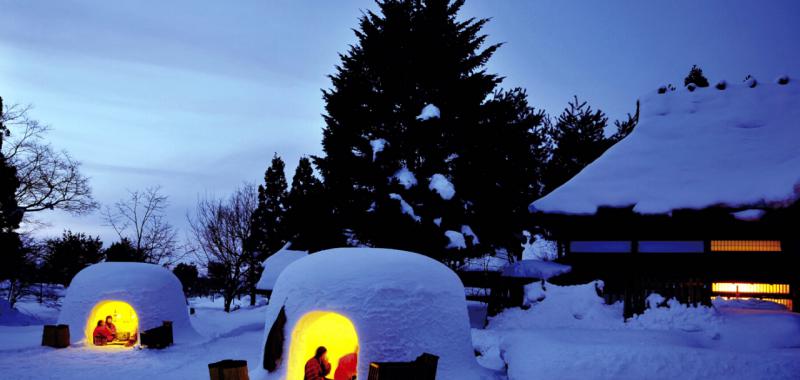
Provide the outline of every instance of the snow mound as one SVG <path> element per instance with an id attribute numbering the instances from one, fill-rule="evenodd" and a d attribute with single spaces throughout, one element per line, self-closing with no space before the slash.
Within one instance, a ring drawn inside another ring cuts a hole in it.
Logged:
<path id="1" fill-rule="evenodd" d="M 434 174 L 430 179 L 429 189 L 437 192 L 444 200 L 448 200 L 452 199 L 455 194 L 455 190 L 453 185 L 444 175 L 440 174 Z"/>
<path id="2" fill-rule="evenodd" d="M 287 243 L 286 245 L 269 257 L 263 262 L 263 270 L 262 274 L 255 288 L 262 290 L 272 290 L 277 279 L 281 272 L 291 263 L 307 256 L 309 252 L 303 251 L 289 250 L 290 243 Z"/>
<path id="3" fill-rule="evenodd" d="M 450 249 L 466 249 L 467 247 L 464 235 L 460 232 L 451 230 L 444 231 L 444 235 L 448 238 L 449 242 L 445 248 Z"/>
<path id="4" fill-rule="evenodd" d="M 319 252 L 290 264 L 280 275 L 275 286 L 272 302 L 268 305 L 264 335 L 264 342 L 281 309 L 285 312 L 286 320 L 282 362 L 274 372 L 268 374 L 259 364 L 255 365 L 256 378 L 269 379 L 283 379 L 287 374 L 287 364 L 294 359 L 286 357 L 291 351 L 292 338 L 299 321 L 311 311 L 332 311 L 344 316 L 351 321 L 357 333 L 360 350 L 358 364 L 358 378 L 366 378 L 370 362 L 397 361 L 411 361 L 424 352 L 440 356 L 436 379 L 481 379 L 483 371 L 474 359 L 464 287 L 456 274 L 440 262 L 418 254 L 396 250 L 367 248 L 338 248 Z"/>
<path id="5" fill-rule="evenodd" d="M 461 232 L 463 236 L 472 238 L 472 244 L 479 244 L 479 240 L 477 235 L 474 232 L 469 225 L 462 225 L 461 230 Z"/>
<path id="6" fill-rule="evenodd" d="M 197 338 L 198 334 L 190 323 L 186 301 L 180 281 L 169 270 L 157 265 L 141 263 L 113 262 L 90 265 L 78 273 L 73 279 L 65 294 L 58 323 L 70 325 L 72 343 L 77 343 L 87 338 L 84 333 L 89 323 L 93 326 L 95 321 L 88 320 L 95 306 L 104 301 L 122 301 L 132 306 L 138 316 L 138 329 L 142 331 L 161 326 L 163 321 L 172 321 L 174 337 L 177 344 Z"/>
<path id="7" fill-rule="evenodd" d="M 769 208 L 784 207 L 800 199 L 800 131 L 796 123 L 800 118 L 800 84 L 793 80 L 784 85 L 763 84 L 750 89 L 749 84 L 729 84 L 724 91 L 701 87 L 693 91 L 677 91 L 645 96 L 641 104 L 641 118 L 639 124 L 630 135 L 612 147 L 568 182 L 544 197 L 532 203 L 530 209 L 549 213 L 592 214 L 601 206 L 618 207 L 633 206 L 635 212 L 660 214 L 679 209 L 702 209 L 712 206 L 723 206 L 735 209 Z"/>
<path id="8" fill-rule="evenodd" d="M 408 215 L 417 222 L 421 222 L 421 217 L 417 216 L 412 206 L 405 201 L 399 194 L 394 193 L 390 193 L 389 196 L 392 199 L 396 200 L 400 203 L 401 209 L 403 213 Z"/>
<path id="9" fill-rule="evenodd" d="M 404 166 L 396 172 L 393 176 L 403 187 L 407 190 L 416 185 L 417 184 L 417 180 L 413 172 L 411 172 L 408 168 Z"/>
<path id="10" fill-rule="evenodd" d="M 440 112 L 439 108 L 432 104 L 428 104 L 423 107 L 421 113 L 417 117 L 418 120 L 426 120 L 434 118 L 440 118 Z"/>
<path id="11" fill-rule="evenodd" d="M 11 308 L 7 300 L 0 298 L 0 326 L 25 326 L 38 324 L 42 324 L 40 319 L 23 313 L 18 310 Z"/>
<path id="12" fill-rule="evenodd" d="M 527 310 L 519 309 L 510 309 L 490 319 L 488 328 L 495 329 L 563 328 L 579 327 L 586 328 L 610 328 L 614 329 L 623 327 L 622 304 L 606 305 L 602 297 L 598 296 L 597 291 L 598 287 L 602 287 L 602 282 L 596 281 L 588 284 L 571 286 L 559 286 L 546 282 L 537 282 L 525 286 L 525 304 L 531 307 Z"/>

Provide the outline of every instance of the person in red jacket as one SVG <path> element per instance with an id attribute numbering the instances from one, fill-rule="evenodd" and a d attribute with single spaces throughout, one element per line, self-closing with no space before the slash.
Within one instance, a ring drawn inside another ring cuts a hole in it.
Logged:
<path id="1" fill-rule="evenodd" d="M 103 320 L 98 320 L 97 325 L 93 332 L 93 336 L 94 344 L 102 346 L 109 342 L 113 340 L 113 336 L 108 328 L 104 324 Z"/>
<path id="2" fill-rule="evenodd" d="M 325 377 L 331 372 L 331 366 L 327 359 L 327 349 L 323 346 L 319 346 L 316 351 L 315 356 L 311 358 L 306 362 L 304 380 L 331 380 Z"/>
<path id="3" fill-rule="evenodd" d="M 357 366 L 359 346 L 356 346 L 354 352 L 343 356 L 339 360 L 338 365 L 334 375 L 334 380 L 352 380 L 356 378 L 357 372 Z"/>
<path id="4" fill-rule="evenodd" d="M 114 325 L 112 316 L 108 315 L 105 320 L 105 324 L 111 333 L 113 338 L 116 338 L 117 334 L 116 326 Z"/>

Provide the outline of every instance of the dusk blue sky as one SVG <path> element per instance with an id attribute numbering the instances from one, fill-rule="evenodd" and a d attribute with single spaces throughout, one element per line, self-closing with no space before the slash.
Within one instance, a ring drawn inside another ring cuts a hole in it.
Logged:
<path id="1" fill-rule="evenodd" d="M 363 9 L 375 9 L 373 1 L 83 1 L 0 1 L 0 93 L 7 103 L 34 104 L 32 116 L 54 127 L 48 141 L 82 161 L 97 200 L 105 205 L 125 196 L 125 190 L 161 185 L 170 199 L 169 218 L 186 236 L 186 216 L 201 195 L 226 195 L 243 182 L 259 183 L 274 151 L 286 159 L 289 179 L 299 156 L 320 153 L 323 105 L 320 89 L 327 87 L 339 55 L 356 39 L 351 31 Z M 632 111 L 637 98 L 665 83 L 680 84 L 693 63 L 701 66 L 710 80 L 738 81 L 750 74 L 761 80 L 772 80 L 782 74 L 800 76 L 800 1 L 504 1 L 468 0 L 462 17 L 492 17 L 485 30 L 491 42 L 505 42 L 489 64 L 489 71 L 505 76 L 503 87 L 525 87 L 532 104 L 556 115 L 575 94 L 617 119 Z M 38 233 L 50 236 L 66 229 L 100 235 L 108 244 L 116 238 L 110 228 L 104 226 L 98 213 L 77 218 L 54 212 L 39 215 L 52 225 Z"/>

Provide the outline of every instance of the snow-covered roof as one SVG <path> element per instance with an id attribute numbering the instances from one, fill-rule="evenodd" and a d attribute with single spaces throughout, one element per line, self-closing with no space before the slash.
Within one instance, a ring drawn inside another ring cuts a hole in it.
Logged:
<path id="1" fill-rule="evenodd" d="M 301 320 L 310 313 L 322 311 L 333 312 L 348 318 L 356 330 L 359 345 L 358 378 L 366 378 L 370 362 L 397 361 L 412 361 L 425 352 L 439 356 L 437 379 L 482 379 L 481 370 L 474 357 L 464 287 L 456 274 L 438 261 L 418 254 L 396 250 L 369 248 L 339 248 L 319 252 L 292 263 L 279 276 L 267 312 L 264 341 L 283 307 L 286 317 L 283 357 L 280 366 L 272 373 L 261 372 L 264 379 L 284 379 L 287 375 L 287 367 L 305 362 L 308 358 L 285 357 L 292 352 L 292 337 L 297 335 Z"/>
<path id="2" fill-rule="evenodd" d="M 141 263 L 111 262 L 91 265 L 78 273 L 72 280 L 65 294 L 58 323 L 70 325 L 72 343 L 76 343 L 88 338 L 83 332 L 94 328 L 95 320 L 89 320 L 95 307 L 106 301 L 123 301 L 135 309 L 140 332 L 162 325 L 162 321 L 172 321 L 174 338 L 176 345 L 199 336 L 190 323 L 186 301 L 180 281 L 169 270 L 157 265 Z"/>
<path id="3" fill-rule="evenodd" d="M 266 259 L 263 263 L 264 270 L 256 286 L 257 289 L 262 290 L 272 290 L 279 275 L 287 266 L 295 261 L 307 256 L 309 252 L 303 251 L 289 250 L 290 245 L 288 242 L 285 246 Z"/>
<path id="4" fill-rule="evenodd" d="M 715 205 L 737 209 L 751 209 L 784 207 L 800 199 L 800 82 L 791 79 L 788 84 L 758 83 L 753 89 L 745 84 L 728 86 L 723 91 L 712 87 L 669 91 L 664 94 L 653 93 L 642 99 L 640 123 L 630 135 L 615 145 L 564 185 L 531 204 L 531 211 L 572 214 L 594 214 L 599 207 L 633 207 L 634 211 L 645 214 L 664 214 L 679 209 L 704 209 Z"/>

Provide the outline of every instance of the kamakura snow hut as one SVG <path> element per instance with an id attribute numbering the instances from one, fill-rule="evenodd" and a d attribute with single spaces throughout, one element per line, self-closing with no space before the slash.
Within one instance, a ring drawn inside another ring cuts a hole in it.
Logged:
<path id="1" fill-rule="evenodd" d="M 689 303 L 707 303 L 712 296 L 759 298 L 775 301 L 797 311 L 799 306 L 800 239 L 800 84 L 783 78 L 776 84 L 743 84 L 653 93 L 642 100 L 640 123 L 630 135 L 611 148 L 572 179 L 529 206 L 536 220 L 559 242 L 560 260 L 573 265 L 572 280 L 605 279 L 608 301 L 624 298 L 627 317 L 644 309 L 644 299 L 651 291 Z"/>
<path id="2" fill-rule="evenodd" d="M 295 380 L 303 379 L 303 367 L 318 346 L 326 346 L 334 374 L 339 358 L 359 347 L 357 373 L 359 379 L 366 379 L 371 362 L 410 362 L 425 352 L 439 356 L 437 379 L 481 379 L 484 372 L 478 365 L 473 353 L 464 288 L 456 274 L 441 263 L 419 254 L 395 250 L 366 248 L 339 248 L 316 253 L 291 263 L 278 277 L 267 312 L 264 341 L 264 351 L 261 378 Z"/>
<path id="3" fill-rule="evenodd" d="M 190 323 L 186 302 L 180 281 L 168 270 L 157 265 L 140 263 L 123 263 L 114 262 L 94 264 L 84 269 L 75 276 L 66 291 L 58 323 L 70 325 L 72 343 L 84 342 L 88 345 L 93 345 L 93 332 L 98 320 L 104 320 L 107 315 L 112 316 L 119 332 L 129 334 L 135 338 L 136 334 L 162 325 L 163 321 L 171 321 L 175 343 L 181 343 L 199 336 Z"/>

